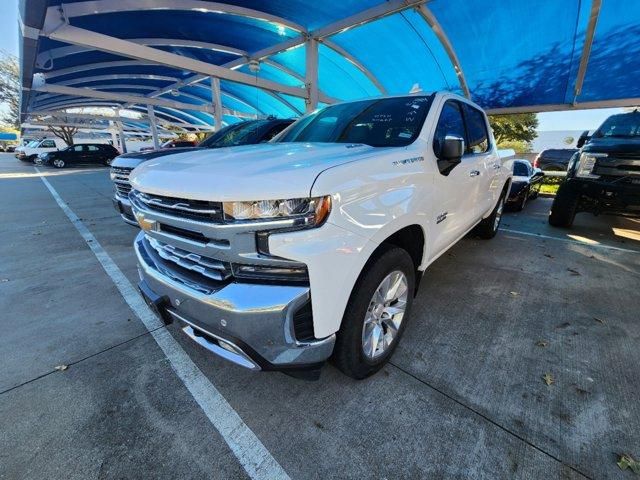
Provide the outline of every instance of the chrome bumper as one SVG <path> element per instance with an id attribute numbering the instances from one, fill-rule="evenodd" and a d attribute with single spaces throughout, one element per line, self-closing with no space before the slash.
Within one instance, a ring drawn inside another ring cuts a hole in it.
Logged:
<path id="1" fill-rule="evenodd" d="M 116 194 L 115 194 L 112 200 L 114 207 L 118 212 L 124 221 L 130 225 L 138 227 L 138 224 L 135 219 L 130 200 L 126 197 L 122 197 Z"/>
<path id="2" fill-rule="evenodd" d="M 246 368 L 257 370 L 291 370 L 317 367 L 331 355 L 335 341 L 335 335 L 319 340 L 304 343 L 297 341 L 294 335 L 293 314 L 310 300 L 309 287 L 234 282 L 226 284 L 216 291 L 205 293 L 172 277 L 163 266 L 156 263 L 145 245 L 144 232 L 140 232 L 134 242 L 143 290 L 148 289 L 158 298 L 162 298 L 161 315 L 168 315 L 186 325 L 183 330 L 188 336 L 211 352 Z"/>

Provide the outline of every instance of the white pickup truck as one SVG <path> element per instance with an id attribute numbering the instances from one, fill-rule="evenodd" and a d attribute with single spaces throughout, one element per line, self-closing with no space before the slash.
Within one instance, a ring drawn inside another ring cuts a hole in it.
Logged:
<path id="1" fill-rule="evenodd" d="M 407 324 L 418 283 L 428 266 L 474 227 L 478 236 L 489 239 L 496 235 L 512 173 L 502 165 L 484 112 L 472 102 L 451 93 L 378 98 L 331 105 L 299 119 L 271 142 L 259 145 L 180 153 L 137 166 L 131 175 L 133 212 L 142 230 L 134 242 L 141 276 L 139 287 L 148 303 L 165 322 L 179 321 L 187 335 L 211 352 L 253 370 L 280 370 L 295 376 L 318 377 L 321 365 L 331 356 L 339 369 L 353 378 L 364 378 L 376 372 L 391 356 Z"/>

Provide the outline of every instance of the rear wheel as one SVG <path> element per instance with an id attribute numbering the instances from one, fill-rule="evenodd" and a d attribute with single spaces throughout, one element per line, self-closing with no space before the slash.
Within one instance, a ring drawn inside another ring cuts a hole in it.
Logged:
<path id="1" fill-rule="evenodd" d="M 363 379 L 375 373 L 388 361 L 396 347 L 404 330 L 411 308 L 415 283 L 415 267 L 409 254 L 403 249 L 397 247 L 389 246 L 367 264 L 354 288 L 343 317 L 341 328 L 337 335 L 333 358 L 335 365 L 345 374 L 356 379 Z"/>
<path id="2" fill-rule="evenodd" d="M 493 238 L 497 234 L 504 209 L 506 194 L 506 190 L 504 190 L 501 195 L 494 209 L 491 214 L 477 225 L 475 232 L 480 238 L 487 239 Z"/>
<path id="3" fill-rule="evenodd" d="M 566 184 L 562 184 L 558 190 L 553 202 L 549 216 L 549 224 L 556 227 L 565 228 L 571 227 L 578 209 L 579 200 L 580 198 L 578 193 L 573 191 L 566 187 Z"/>
<path id="4" fill-rule="evenodd" d="M 62 168 L 66 165 L 65 164 L 64 160 L 57 158 L 55 159 L 54 159 L 52 163 L 54 167 L 58 168 Z"/>

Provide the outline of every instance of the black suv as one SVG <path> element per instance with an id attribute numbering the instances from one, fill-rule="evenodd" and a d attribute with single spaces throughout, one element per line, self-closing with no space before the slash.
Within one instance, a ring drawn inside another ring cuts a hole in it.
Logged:
<path id="1" fill-rule="evenodd" d="M 566 179 L 560 186 L 551 208 L 549 224 L 559 227 L 571 227 L 576 213 L 585 212 L 596 214 L 608 214 L 633 217 L 640 217 L 640 112 L 636 110 L 632 112 L 614 115 L 608 118 L 590 138 L 585 131 L 578 141 L 579 151 L 572 157 L 568 167 Z"/>
<path id="2" fill-rule="evenodd" d="M 62 168 L 66 166 L 80 164 L 100 164 L 109 166 L 114 158 L 119 155 L 119 151 L 110 144 L 76 144 L 65 148 L 61 150 L 39 154 L 36 160 L 36 164 L 51 165 L 57 168 Z"/>
<path id="3" fill-rule="evenodd" d="M 569 148 L 567 149 L 548 149 L 541 152 L 534 161 L 533 168 L 538 168 L 544 171 L 566 171 L 571 158 L 579 149 Z"/>

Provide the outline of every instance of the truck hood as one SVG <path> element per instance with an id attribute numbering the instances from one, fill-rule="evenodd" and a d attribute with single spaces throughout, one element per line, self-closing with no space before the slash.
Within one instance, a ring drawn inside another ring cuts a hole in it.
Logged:
<path id="1" fill-rule="evenodd" d="M 198 147 L 186 147 L 182 148 L 178 148 L 159 150 L 147 152 L 135 152 L 123 154 L 117 157 L 113 160 L 111 165 L 115 167 L 130 168 L 134 168 L 146 161 L 174 154 L 202 149 Z"/>
<path id="2" fill-rule="evenodd" d="M 335 166 L 370 157 L 389 149 L 357 144 L 313 143 L 273 143 L 186 152 L 146 162 L 133 171 L 130 178 L 134 188 L 147 193 L 164 196 L 214 201 L 234 201 L 271 200 L 287 198 L 301 198 L 309 196 L 314 181 L 322 171 Z"/>
<path id="3" fill-rule="evenodd" d="M 640 158 L 640 138 L 627 138 L 609 137 L 607 138 L 591 138 L 587 144 L 583 147 L 582 151 L 597 153 L 606 153 L 615 156 L 615 154 L 627 154 L 625 155 L 636 154 Z"/>

